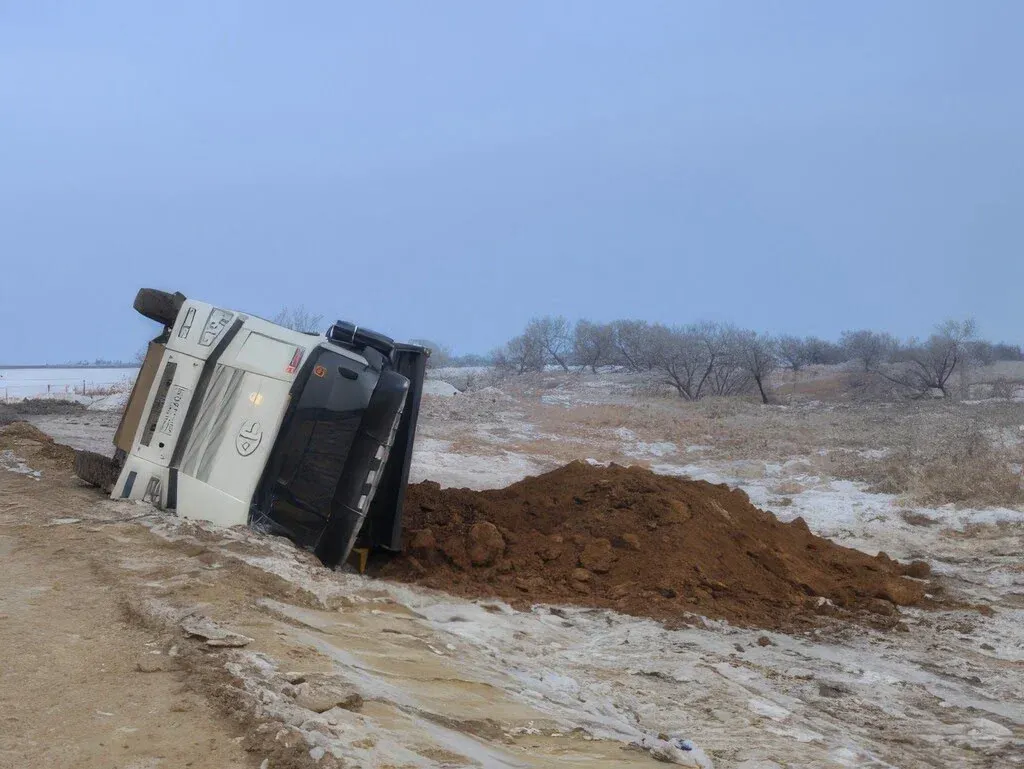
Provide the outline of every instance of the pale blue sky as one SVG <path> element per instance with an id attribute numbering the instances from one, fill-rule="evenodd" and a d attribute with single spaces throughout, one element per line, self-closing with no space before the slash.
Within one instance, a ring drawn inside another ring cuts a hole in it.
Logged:
<path id="1" fill-rule="evenodd" d="M 130 309 L 136 287 L 150 284 L 265 315 L 296 302 L 401 337 L 432 337 L 466 351 L 486 351 L 518 331 L 531 315 L 552 313 L 603 320 L 630 316 L 668 323 L 717 318 L 766 331 L 831 336 L 851 327 L 881 327 L 902 336 L 923 333 L 946 316 L 975 315 L 985 336 L 1020 342 L 1024 277 L 1024 2 L 1002 2 L 689 2 L 685 0 L 497 2 L 61 2 L 0 0 L 0 360 L 7 362 L 131 356 L 152 329 Z"/>

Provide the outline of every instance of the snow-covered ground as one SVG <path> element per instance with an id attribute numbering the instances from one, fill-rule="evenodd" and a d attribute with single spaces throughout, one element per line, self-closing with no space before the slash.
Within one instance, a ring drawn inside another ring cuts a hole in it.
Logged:
<path id="1" fill-rule="evenodd" d="M 274 540 L 270 556 L 242 556 L 250 563 L 306 588 L 326 603 L 345 595 L 349 609 L 339 614 L 276 606 L 291 621 L 279 630 L 331 657 L 340 669 L 373 692 L 400 679 L 407 712 L 439 712 L 458 703 L 458 718 L 488 717 L 471 703 L 488 703 L 495 721 L 521 723 L 524 704 L 537 716 L 531 732 L 540 746 L 575 725 L 594 737 L 638 742 L 658 734 L 691 739 L 722 769 L 790 767 L 1024 767 L 1024 566 L 1021 559 L 1024 510 L 1015 508 L 921 507 L 896 496 L 871 492 L 863 482 L 830 476 L 813 434 L 803 451 L 781 457 L 757 440 L 739 441 L 724 421 L 732 405 L 712 406 L 712 422 L 689 435 L 663 424 L 663 410 L 601 410 L 630 397 L 628 382 L 611 377 L 583 380 L 573 387 L 533 388 L 521 382 L 450 396 L 425 396 L 411 479 L 434 479 L 447 486 L 497 487 L 574 459 L 644 463 L 659 472 L 740 486 L 756 504 L 787 520 L 802 516 L 812 530 L 850 547 L 930 562 L 948 604 L 940 609 L 902 609 L 898 630 L 886 631 L 843 625 L 791 633 L 770 633 L 708 621 L 673 631 L 654 622 L 605 611 L 541 605 L 522 613 L 496 601 L 466 601 L 430 591 L 326 572 L 295 559 L 289 544 Z M 76 418 L 44 417 L 33 419 L 71 444 L 109 441 L 114 425 L 110 414 L 87 413 Z M 783 409 L 764 416 L 773 431 L 805 429 L 806 417 Z M 485 766 L 509 759 L 500 749 L 458 743 Z M 373 626 L 396 648 L 363 648 L 358 640 Z M 409 613 L 400 620 L 372 608 L 383 601 Z M 886 456 L 886 445 L 850 449 L 876 459 Z M 818 435 L 825 444 L 842 444 L 849 436 Z"/>

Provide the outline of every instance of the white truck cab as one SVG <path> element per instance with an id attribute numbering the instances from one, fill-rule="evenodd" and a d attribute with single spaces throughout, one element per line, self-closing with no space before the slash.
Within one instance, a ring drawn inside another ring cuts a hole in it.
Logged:
<path id="1" fill-rule="evenodd" d="M 420 346 L 396 344 L 390 338 L 339 320 L 323 336 L 292 330 L 252 315 L 152 289 L 141 289 L 134 305 L 141 313 L 165 325 L 163 333 L 151 342 L 115 438 L 117 477 L 111 488 L 112 498 L 142 500 L 182 516 L 225 526 L 248 524 L 290 537 L 332 567 L 346 558 L 360 534 L 371 546 L 400 547 L 400 520 L 427 350 Z"/>

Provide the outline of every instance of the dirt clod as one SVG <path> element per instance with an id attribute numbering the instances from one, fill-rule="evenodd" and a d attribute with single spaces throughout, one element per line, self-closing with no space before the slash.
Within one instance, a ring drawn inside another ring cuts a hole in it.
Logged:
<path id="1" fill-rule="evenodd" d="M 470 529 L 468 539 L 469 543 L 468 550 L 470 561 L 473 566 L 490 566 L 504 553 L 506 544 L 504 539 L 496 526 L 492 523 L 485 521 L 476 523 Z"/>
<path id="2" fill-rule="evenodd" d="M 317 713 L 323 713 L 335 707 L 357 711 L 362 707 L 363 697 L 353 688 L 342 684 L 313 681 L 301 683 L 297 686 L 295 700 L 297 705 Z"/>
<path id="3" fill-rule="evenodd" d="M 409 486 L 405 504 L 407 555 L 371 564 L 373 575 L 413 582 L 467 596 L 500 596 L 520 605 L 534 602 L 571 603 L 610 608 L 669 621 L 683 621 L 686 611 L 748 625 L 773 628 L 820 615 L 823 604 L 835 612 L 880 611 L 880 601 L 890 606 L 918 604 L 924 597 L 925 583 L 904 578 L 904 573 L 924 574 L 923 566 L 904 566 L 883 555 L 876 558 L 813 535 L 802 518 L 787 524 L 752 505 L 745 494 L 721 485 L 657 475 L 641 467 L 599 466 L 576 462 L 498 490 L 443 489 L 431 481 Z M 425 554 L 423 530 L 428 528 L 439 545 Z M 412 552 L 424 571 L 409 563 Z"/>
<path id="4" fill-rule="evenodd" d="M 920 560 L 913 560 L 902 569 L 903 574 L 910 577 L 921 579 L 927 579 L 931 574 L 931 567 L 927 562 Z"/>
<path id="5" fill-rule="evenodd" d="M 579 563 L 586 569 L 599 573 L 606 573 L 610 570 L 615 558 L 610 540 L 604 538 L 598 538 L 587 543 L 579 557 Z"/>
<path id="6" fill-rule="evenodd" d="M 432 551 L 436 549 L 437 545 L 432 530 L 428 528 L 414 532 L 409 543 L 409 549 L 416 551 Z"/>

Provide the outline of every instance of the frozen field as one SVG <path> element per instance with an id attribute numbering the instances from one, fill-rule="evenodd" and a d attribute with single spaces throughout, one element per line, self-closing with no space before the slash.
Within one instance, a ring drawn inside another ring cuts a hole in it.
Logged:
<path id="1" fill-rule="evenodd" d="M 139 370 L 135 367 L 121 368 L 0 368 L 0 399 L 9 401 L 44 396 L 89 396 L 117 389 L 129 389 Z"/>

